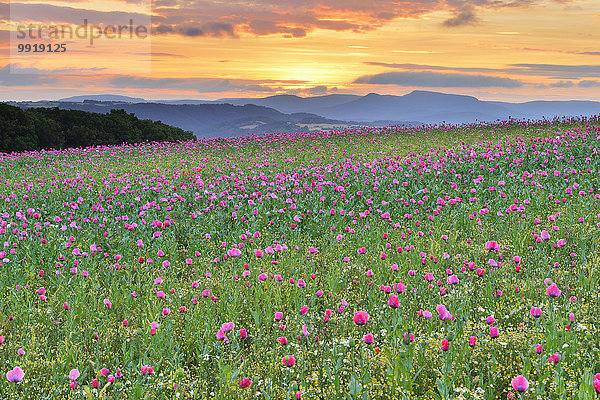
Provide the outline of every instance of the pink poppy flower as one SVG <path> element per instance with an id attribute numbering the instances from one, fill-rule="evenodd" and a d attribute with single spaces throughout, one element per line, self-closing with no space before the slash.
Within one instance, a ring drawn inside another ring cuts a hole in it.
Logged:
<path id="1" fill-rule="evenodd" d="M 367 312 L 363 311 L 358 311 L 354 313 L 353 321 L 358 325 L 363 325 L 367 323 L 369 319 L 369 315 Z"/>
<path id="2" fill-rule="evenodd" d="M 14 368 L 6 373 L 6 376 L 9 382 L 17 383 L 22 381 L 23 380 L 24 374 L 23 370 L 19 367 L 14 367 Z"/>
<path id="3" fill-rule="evenodd" d="M 390 307 L 395 309 L 399 307 L 399 299 L 397 295 L 393 294 L 389 297 L 388 304 Z"/>
<path id="4" fill-rule="evenodd" d="M 69 379 L 72 381 L 76 381 L 80 375 L 80 373 L 78 369 L 72 369 L 69 373 Z"/>
<path id="5" fill-rule="evenodd" d="M 536 307 L 532 307 L 530 310 L 530 315 L 534 317 L 535 318 L 540 318 L 542 314 L 542 310 L 541 309 Z"/>
<path id="6" fill-rule="evenodd" d="M 146 375 L 146 374 L 150 375 L 155 373 L 154 372 L 153 366 L 149 365 L 145 365 L 141 367 L 141 371 L 140 371 L 142 375 Z"/>
<path id="7" fill-rule="evenodd" d="M 244 377 L 240 379 L 239 383 L 241 388 L 243 389 L 248 387 L 251 386 L 253 381 L 246 377 Z"/>
<path id="8" fill-rule="evenodd" d="M 528 380 L 522 375 L 520 375 L 512 379 L 512 386 L 514 390 L 520 393 L 522 393 L 528 390 L 529 384 Z"/>
<path id="9" fill-rule="evenodd" d="M 562 292 L 561 291 L 557 286 L 557 285 L 553 283 L 547 288 L 546 292 L 547 296 L 554 298 L 558 297 L 560 296 Z"/>
<path id="10" fill-rule="evenodd" d="M 447 351 L 449 347 L 449 341 L 447 339 L 443 339 L 442 341 L 441 348 L 442 351 Z"/>
<path id="11" fill-rule="evenodd" d="M 285 366 L 291 367 L 295 365 L 296 361 L 296 359 L 291 355 L 287 355 L 283 357 L 282 361 Z"/>
<path id="12" fill-rule="evenodd" d="M 500 248 L 499 244 L 495 241 L 487 241 L 485 244 L 485 246 L 486 250 L 491 251 L 499 251 L 500 249 Z"/>

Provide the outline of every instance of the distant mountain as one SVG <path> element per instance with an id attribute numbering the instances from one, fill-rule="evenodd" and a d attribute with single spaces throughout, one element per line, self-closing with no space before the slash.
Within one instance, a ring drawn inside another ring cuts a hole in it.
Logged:
<path id="1" fill-rule="evenodd" d="M 240 136 L 251 133 L 286 132 L 294 132 L 344 128 L 352 126 L 362 126 L 370 124 L 333 120 L 309 113 L 300 113 L 286 114 L 271 108 L 250 104 L 242 106 L 237 106 L 229 104 L 176 104 L 111 102 L 86 100 L 82 102 L 65 102 L 61 101 L 49 102 L 26 102 L 10 103 L 23 108 L 54 107 L 100 113 L 106 113 L 114 109 L 122 109 L 141 119 L 149 119 L 177 127 L 187 131 L 192 131 L 197 137 L 225 137 Z"/>
<path id="2" fill-rule="evenodd" d="M 215 101 L 221 103 L 226 103 L 236 105 L 254 104 L 272 108 L 284 113 L 297 113 L 302 112 L 320 114 L 321 110 L 345 104 L 357 99 L 361 98 L 361 96 L 340 94 L 310 97 L 305 98 L 293 95 L 277 95 L 259 99 L 253 98 L 222 99 Z"/>
<path id="3" fill-rule="evenodd" d="M 86 95 L 76 96 L 65 98 L 58 100 L 60 102 L 83 102 L 87 100 L 96 101 L 124 102 L 134 103 L 145 102 L 146 100 L 142 98 L 131 97 L 127 96 L 106 94 L 101 95 Z"/>
<path id="4" fill-rule="evenodd" d="M 440 123 L 459 123 L 502 120 L 511 117 L 521 119 L 533 119 L 600 114 L 600 102 L 590 101 L 534 101 L 518 103 L 483 101 L 471 96 L 417 90 L 402 96 L 370 94 L 364 96 L 337 94 L 302 98 L 294 95 L 278 95 L 261 98 L 226 98 L 214 101 L 202 100 L 169 100 L 151 101 L 132 97 L 113 95 L 94 95 L 78 96 L 52 102 L 33 102 L 13 103 L 23 108 L 34 107 L 55 107 L 105 113 L 113 109 L 124 109 L 140 118 L 150 119 L 192 131 L 199 137 L 238 136 L 250 133 L 285 132 L 342 128 L 352 126 L 406 124 L 412 125 Z"/>
<path id="5" fill-rule="evenodd" d="M 333 120 L 349 120 L 370 123 L 383 120 L 394 121 L 418 121 L 422 123 L 461 123 L 478 121 L 490 121 L 509 118 L 552 118 L 556 116 L 572 116 L 600 114 L 600 103 L 592 101 L 535 101 L 518 103 L 483 101 L 471 96 L 448 94 L 417 90 L 403 96 L 387 95 L 372 93 L 364 96 L 344 95 L 334 95 L 303 98 L 296 96 L 272 96 L 260 99 L 223 99 L 219 101 L 235 104 L 255 104 L 266 105 L 282 112 L 310 112 Z"/>

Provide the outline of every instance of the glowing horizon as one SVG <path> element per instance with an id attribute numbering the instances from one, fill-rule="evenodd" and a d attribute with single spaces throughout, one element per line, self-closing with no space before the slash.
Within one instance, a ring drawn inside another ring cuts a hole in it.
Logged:
<path id="1" fill-rule="evenodd" d="M 19 0 L 10 6 L 19 8 L 30 22 L 82 25 L 75 16 L 89 14 L 106 24 L 116 19 L 119 10 L 152 19 L 151 51 L 137 51 L 123 40 L 99 41 L 97 45 L 42 59 L 24 58 L 10 64 L 10 31 L 14 25 L 5 2 L 0 19 L 0 100 L 51 100 L 83 94 L 117 94 L 150 99 L 215 99 L 231 97 L 262 97 L 279 94 L 310 96 L 338 93 L 363 95 L 371 92 L 402 95 L 416 89 L 471 95 L 481 99 L 512 101 L 571 99 L 598 99 L 600 94 L 600 51 L 597 31 L 600 25 L 600 1 L 481 1 L 477 7 L 460 0 L 441 1 L 429 0 L 401 2 L 375 1 L 310 0 L 299 5 L 293 1 L 260 0 L 252 3 L 238 2 L 160 0 L 152 3 L 151 12 L 144 14 L 143 3 L 108 0 L 100 2 Z M 146 72 L 141 66 L 145 61 L 150 67 Z"/>

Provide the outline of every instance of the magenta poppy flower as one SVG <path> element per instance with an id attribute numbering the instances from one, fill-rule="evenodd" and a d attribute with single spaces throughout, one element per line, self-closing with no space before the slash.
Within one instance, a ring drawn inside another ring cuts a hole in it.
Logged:
<path id="1" fill-rule="evenodd" d="M 451 285 L 454 285 L 459 283 L 459 280 L 457 276 L 453 274 L 447 278 L 447 283 Z"/>
<path id="2" fill-rule="evenodd" d="M 19 367 L 14 367 L 14 368 L 6 373 L 6 376 L 9 382 L 17 383 L 22 381 L 23 380 L 24 374 L 23 370 Z"/>
<path id="3" fill-rule="evenodd" d="M 487 241 L 485 244 L 485 246 L 486 250 L 491 251 L 499 251 L 500 249 L 500 248 L 499 244 L 495 241 Z"/>
<path id="4" fill-rule="evenodd" d="M 497 338 L 499 336 L 499 332 L 497 327 L 490 327 L 490 337 L 493 338 Z"/>
<path id="5" fill-rule="evenodd" d="M 149 365 L 145 365 L 141 367 L 141 371 L 140 371 L 142 375 L 146 375 L 146 374 L 150 375 L 155 373 L 154 372 L 153 366 Z"/>
<path id="6" fill-rule="evenodd" d="M 470 336 L 469 341 L 469 346 L 471 347 L 475 347 L 477 338 L 474 336 Z"/>
<path id="7" fill-rule="evenodd" d="M 308 337 L 309 335 L 308 329 L 305 323 L 302 327 L 302 333 L 304 337 Z"/>
<path id="8" fill-rule="evenodd" d="M 402 280 L 400 280 L 400 282 L 393 284 L 393 289 L 398 293 L 402 293 L 406 290 L 406 286 L 404 284 Z"/>
<path id="9" fill-rule="evenodd" d="M 363 311 L 358 311 L 354 313 L 353 321 L 358 325 L 363 325 L 367 323 L 369 319 L 369 315 L 367 312 Z"/>
<path id="10" fill-rule="evenodd" d="M 537 354 L 541 354 L 543 350 L 542 345 L 543 344 L 537 344 L 535 347 L 535 351 Z"/>
<path id="11" fill-rule="evenodd" d="M 528 380 L 522 375 L 520 375 L 512 379 L 512 386 L 514 390 L 520 393 L 522 393 L 528 390 L 529 384 Z"/>
<path id="12" fill-rule="evenodd" d="M 389 297 L 388 304 L 390 307 L 395 309 L 399 307 L 399 299 L 397 295 L 393 294 Z"/>
<path id="13" fill-rule="evenodd" d="M 276 312 L 274 317 L 275 321 L 281 321 L 281 320 L 283 317 L 283 312 Z"/>
<path id="14" fill-rule="evenodd" d="M 287 355 L 283 357 L 282 361 L 285 366 L 291 367 L 295 365 L 296 361 L 296 359 L 291 355 Z"/>
<path id="15" fill-rule="evenodd" d="M 452 319 L 452 315 L 449 312 L 444 305 L 440 304 L 441 305 L 436 306 L 436 310 L 439 314 L 439 316 L 440 320 L 445 321 Z"/>
<path id="16" fill-rule="evenodd" d="M 301 315 L 305 315 L 308 311 L 308 306 L 304 306 L 302 307 L 301 308 L 300 313 Z"/>
<path id="17" fill-rule="evenodd" d="M 441 350 L 443 351 L 447 351 L 449 347 L 449 341 L 447 339 L 443 339 L 441 345 Z"/>
<path id="18" fill-rule="evenodd" d="M 556 352 L 556 353 L 548 357 L 548 361 L 553 362 L 551 363 L 555 364 L 561 361 L 561 357 L 560 353 Z"/>
<path id="19" fill-rule="evenodd" d="M 541 309 L 536 307 L 532 307 L 530 311 L 530 315 L 534 317 L 535 318 L 540 318 L 542 314 L 542 310 Z"/>
<path id="20" fill-rule="evenodd" d="M 222 329 L 221 329 L 217 332 L 216 336 L 217 340 L 222 341 L 226 340 L 227 338 Z"/>
<path id="21" fill-rule="evenodd" d="M 71 370 L 70 371 L 68 376 L 71 381 L 76 381 L 80 375 L 80 373 L 78 369 L 73 369 Z"/>
<path id="22" fill-rule="evenodd" d="M 593 386 L 597 393 L 600 393 L 600 380 L 596 379 L 593 382 Z"/>
<path id="23" fill-rule="evenodd" d="M 557 286 L 557 285 L 553 283 L 547 288 L 546 292 L 547 296 L 554 298 L 558 297 L 560 296 L 562 292 L 561 291 Z"/>
<path id="24" fill-rule="evenodd" d="M 288 341 L 286 337 L 282 336 L 283 337 L 278 337 L 277 340 L 281 345 L 287 345 L 288 343 Z"/>
<path id="25" fill-rule="evenodd" d="M 240 338 L 244 339 L 245 338 L 247 337 L 247 330 L 245 329 L 240 329 Z"/>
<path id="26" fill-rule="evenodd" d="M 374 341 L 373 335 L 370 333 L 363 335 L 363 340 L 365 344 L 372 344 Z"/>
<path id="27" fill-rule="evenodd" d="M 244 377 L 240 379 L 239 383 L 241 388 L 243 389 L 248 387 L 251 386 L 253 381 L 246 377 Z"/>

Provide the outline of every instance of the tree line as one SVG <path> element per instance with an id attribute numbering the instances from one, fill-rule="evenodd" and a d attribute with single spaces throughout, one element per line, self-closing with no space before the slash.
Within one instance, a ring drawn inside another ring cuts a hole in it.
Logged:
<path id="1" fill-rule="evenodd" d="M 60 149 L 74 147 L 83 147 L 101 145 L 119 145 L 124 143 L 157 142 L 167 141 L 171 142 L 191 140 L 195 138 L 192 132 L 147 119 L 139 119 L 133 114 L 129 114 L 123 110 L 112 110 L 107 114 L 93 113 L 76 110 L 67 110 L 56 108 L 36 108 L 24 109 L 0 102 L 0 152 L 8 153 L 47 149 Z"/>

